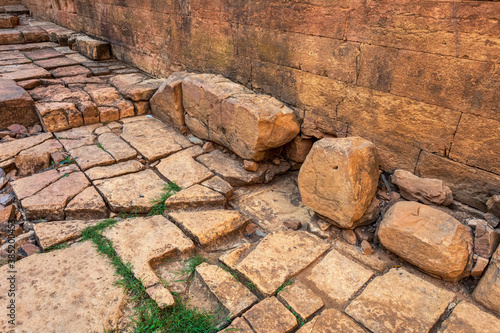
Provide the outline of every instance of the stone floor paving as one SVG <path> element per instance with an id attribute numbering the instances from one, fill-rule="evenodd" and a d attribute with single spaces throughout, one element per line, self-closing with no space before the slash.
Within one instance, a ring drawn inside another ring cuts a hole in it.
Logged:
<path id="1" fill-rule="evenodd" d="M 81 242 L 82 230 L 112 217 L 118 222 L 103 233 L 123 262 L 131 264 L 134 275 L 140 280 L 149 296 L 162 308 L 175 304 L 174 293 L 190 307 L 216 314 L 223 332 L 263 333 L 394 332 L 500 332 L 499 277 L 500 248 L 493 256 L 480 281 L 471 278 L 460 284 L 445 282 L 425 274 L 385 249 L 378 242 L 373 225 L 343 232 L 303 205 L 297 183 L 297 172 L 289 171 L 292 164 L 283 157 L 260 163 L 251 171 L 246 162 L 222 147 L 180 131 L 150 115 L 150 99 L 163 82 L 115 59 L 95 60 L 99 55 L 80 49 L 87 57 L 66 44 L 77 33 L 54 24 L 23 17 L 9 29 L 0 29 L 0 79 L 9 79 L 8 86 L 22 88 L 24 107 L 40 120 L 39 128 L 20 133 L 0 130 L 0 260 L 5 264 L 7 251 L 7 220 L 15 221 L 14 239 L 18 272 L 18 330 L 29 332 L 53 332 L 62 327 L 69 332 L 100 332 L 104 329 L 118 328 L 125 315 L 126 295 L 115 283 L 118 278 L 108 260 L 98 253 L 90 241 Z M 181 187 L 159 207 L 161 215 L 148 216 L 171 182 Z M 189 266 L 195 253 L 206 259 L 195 268 Z M 0 285 L 0 302 L 6 301 L 8 283 Z M 2 265 L 0 275 L 7 275 L 10 266 Z M 8 325 L 1 319 L 0 331 L 7 331 Z M 362 242 L 367 242 L 372 252 L 366 252 Z"/>

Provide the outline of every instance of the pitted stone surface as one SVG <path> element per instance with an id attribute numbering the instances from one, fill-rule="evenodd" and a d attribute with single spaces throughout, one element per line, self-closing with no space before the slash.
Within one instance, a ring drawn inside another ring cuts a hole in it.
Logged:
<path id="1" fill-rule="evenodd" d="M 172 223 L 162 216 L 153 216 L 145 218 L 134 218 L 126 219 L 120 222 L 114 227 L 106 231 L 103 235 L 107 238 L 112 241 L 114 249 L 124 262 L 129 262 L 134 266 L 133 270 L 136 277 L 140 279 L 146 288 L 157 284 L 160 280 L 151 267 L 155 262 L 169 255 L 190 255 L 194 250 L 194 243 L 182 233 L 183 232 Z"/>
<path id="2" fill-rule="evenodd" d="M 101 192 L 113 212 L 127 212 L 148 213 L 155 203 L 151 203 L 161 195 L 165 182 L 158 177 L 151 169 L 139 172 L 108 179 L 98 180 L 94 182 L 99 191 Z"/>
<path id="3" fill-rule="evenodd" d="M 65 213 L 66 219 L 80 220 L 91 219 L 103 219 L 107 217 L 107 209 L 105 204 L 102 198 L 92 185 L 84 190 L 70 201 L 67 205 L 64 211 Z"/>
<path id="4" fill-rule="evenodd" d="M 65 249 L 42 254 L 35 254 L 16 263 L 16 269 L 24 273 L 17 276 L 16 282 L 17 298 L 16 296 L 17 321 L 16 330 L 27 332 L 60 332 L 63 327 L 65 331 L 82 332 L 100 332 L 104 329 L 108 330 L 114 328 L 122 312 L 126 297 L 123 289 L 115 284 L 118 278 L 113 267 L 105 257 L 97 252 L 90 241 Z M 0 300 L 4 305 L 7 301 L 9 283 L 1 283 L 0 288 Z M 1 320 L 0 325 L 0 331 L 7 332 L 11 329 L 6 320 Z M 1 276 L 7 276 L 9 268 L 7 264 L 0 269 Z"/>
<path id="5" fill-rule="evenodd" d="M 402 269 L 391 269 L 388 273 L 375 279 L 365 288 L 363 292 L 348 305 L 345 312 L 350 316 L 371 330 L 377 332 L 397 332 L 404 328 L 404 332 L 428 332 L 444 312 L 454 298 L 454 293 L 438 287 Z"/>
<path id="6" fill-rule="evenodd" d="M 71 150 L 70 153 L 82 170 L 84 171 L 93 167 L 110 165 L 115 163 L 115 159 L 107 152 L 96 145 L 92 145 L 88 146 L 84 146 Z"/>
<path id="7" fill-rule="evenodd" d="M 51 133 L 44 133 L 39 135 L 34 136 L 20 139 L 9 142 L 4 143 L 0 143 L 0 162 L 7 160 L 13 157 L 23 150 L 30 148 L 54 137 Z"/>
<path id="8" fill-rule="evenodd" d="M 121 162 L 135 158 L 137 156 L 137 152 L 119 137 L 113 133 L 104 133 L 99 136 L 98 142 L 102 145 L 103 149 L 111 155 L 117 162 Z"/>
<path id="9" fill-rule="evenodd" d="M 365 331 L 353 320 L 343 313 L 335 309 L 329 309 L 324 311 L 318 316 L 313 319 L 298 330 L 297 333 L 348 333 L 364 333 Z"/>
<path id="10" fill-rule="evenodd" d="M 287 333 L 292 331 L 298 325 L 295 316 L 289 311 L 274 297 L 270 297 L 253 306 L 250 310 L 243 314 L 243 316 L 250 324 L 253 330 L 258 333 Z"/>
<path id="11" fill-rule="evenodd" d="M 321 309 L 325 305 L 321 298 L 317 295 L 310 289 L 302 283 L 298 281 L 294 281 L 292 284 L 286 287 L 280 292 L 279 292 L 277 296 L 283 303 L 283 301 L 290 306 L 293 311 L 297 313 L 300 317 L 306 320 L 317 311 Z"/>
<path id="12" fill-rule="evenodd" d="M 226 198 L 221 194 L 206 187 L 196 184 L 175 194 L 166 200 L 165 205 L 167 209 L 174 210 L 198 209 L 201 208 L 206 209 L 225 208 L 226 204 Z"/>
<path id="13" fill-rule="evenodd" d="M 254 283 L 261 292 L 266 295 L 271 295 L 287 280 L 301 271 L 308 266 L 328 250 L 329 245 L 317 237 L 308 233 L 299 231 L 300 232 L 279 232 L 266 236 L 255 249 L 251 252 L 240 262 L 236 265 L 236 269 Z"/>

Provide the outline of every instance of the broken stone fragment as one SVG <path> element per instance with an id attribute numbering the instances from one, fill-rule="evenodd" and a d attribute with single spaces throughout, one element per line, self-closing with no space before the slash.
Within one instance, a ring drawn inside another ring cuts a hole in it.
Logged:
<path id="1" fill-rule="evenodd" d="M 225 208 L 226 203 L 226 199 L 223 195 L 204 186 L 196 184 L 175 194 L 166 200 L 165 203 L 167 210 L 176 210 L 197 209 L 202 208 L 206 209 Z"/>
<path id="2" fill-rule="evenodd" d="M 233 194 L 234 190 L 234 189 L 228 182 L 221 178 L 217 176 L 215 176 L 203 182 L 202 185 L 205 186 L 222 194 L 227 198 L 225 199 L 230 199 Z"/>
<path id="3" fill-rule="evenodd" d="M 0 128 L 3 129 L 12 124 L 17 123 L 26 126 L 30 126 L 37 122 L 37 115 L 35 109 L 35 103 L 28 93 L 21 87 L 17 85 L 15 81 L 7 79 L 0 78 L 0 108 L 1 112 L 0 123 Z"/>
<path id="4" fill-rule="evenodd" d="M 437 179 L 421 178 L 405 170 L 396 170 L 391 177 L 391 181 L 398 186 L 402 196 L 406 199 L 412 201 L 419 201 L 425 204 L 450 205 L 453 201 L 453 197 L 451 189 L 442 182 L 444 181 Z"/>
<path id="5" fill-rule="evenodd" d="M 42 249 L 46 249 L 52 246 L 61 244 L 70 241 L 75 240 L 81 236 L 81 233 L 85 228 L 93 226 L 101 221 L 98 220 L 65 220 L 61 221 L 43 222 L 34 224 L 34 231 Z"/>
<path id="6" fill-rule="evenodd" d="M 163 80 L 159 79 L 154 79 L 143 74 L 139 73 L 130 74 L 118 75 L 113 77 L 109 79 L 109 83 L 118 89 L 118 90 L 124 97 L 136 102 L 139 101 L 149 101 L 150 99 L 163 82 Z"/>
<path id="7" fill-rule="evenodd" d="M 318 141 L 314 144 L 299 173 L 298 183 L 303 203 L 317 213 L 326 217 L 339 227 L 352 229 L 358 226 L 357 222 L 361 219 L 373 199 L 377 189 L 379 175 L 378 164 L 375 147 L 372 143 L 359 137 L 350 137 L 348 138 L 328 138 Z"/>
<path id="8" fill-rule="evenodd" d="M 184 116 L 184 110 L 182 102 L 182 80 L 192 74 L 185 72 L 175 72 L 162 84 L 150 100 L 152 114 L 156 117 L 175 127 L 179 128 L 185 125 Z"/>
<path id="9" fill-rule="evenodd" d="M 69 202 L 65 209 L 65 213 L 66 219 L 79 220 L 99 219 L 103 219 L 107 217 L 107 209 L 105 204 L 102 198 L 93 186 L 90 186 L 79 194 Z"/>
<path id="10" fill-rule="evenodd" d="M 38 145 L 23 151 L 15 157 L 15 163 L 18 170 L 20 176 L 25 176 L 30 175 L 45 169 L 49 167 L 52 153 L 59 152 L 63 150 L 63 146 L 56 140 L 48 140 Z"/>
<path id="11" fill-rule="evenodd" d="M 478 256 L 476 260 L 475 264 L 471 271 L 471 276 L 474 277 L 478 277 L 482 275 L 487 266 L 489 262 L 489 259 Z"/>
<path id="12" fill-rule="evenodd" d="M 300 136 L 296 136 L 292 141 L 285 145 L 284 149 L 285 157 L 295 162 L 300 163 L 304 162 L 312 147 L 313 143 L 311 139 L 305 139 Z"/>
<path id="13" fill-rule="evenodd" d="M 492 228 L 486 221 L 477 219 L 467 221 L 469 225 L 475 229 L 474 244 L 474 253 L 482 257 L 486 258 L 490 258 L 496 249 L 500 242 L 500 231 Z"/>
<path id="14" fill-rule="evenodd" d="M 488 313 L 483 311 L 471 303 L 463 300 L 454 308 L 451 314 L 441 325 L 437 333 L 446 333 L 467 332 L 471 333 L 494 332 L 498 330 L 500 326 L 500 320 Z"/>
<path id="15" fill-rule="evenodd" d="M 360 327 L 356 322 L 349 317 L 343 313 L 335 309 L 327 309 L 318 316 L 313 318 L 310 322 L 308 322 L 297 331 L 297 333 L 317 333 L 336 332 L 363 333 L 366 331 Z M 335 326 L 335 331 L 330 331 L 331 327 L 333 322 Z"/>
<path id="16" fill-rule="evenodd" d="M 397 202 L 386 213 L 379 227 L 378 236 L 383 246 L 394 253 L 428 273 L 442 278 L 449 281 L 455 282 L 466 275 L 472 263 L 472 256 L 473 242 L 470 228 L 462 224 L 447 213 L 416 202 Z"/>

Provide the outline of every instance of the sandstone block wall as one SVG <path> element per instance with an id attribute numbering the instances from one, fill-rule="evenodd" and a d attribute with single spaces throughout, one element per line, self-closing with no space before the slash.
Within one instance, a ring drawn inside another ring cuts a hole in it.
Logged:
<path id="1" fill-rule="evenodd" d="M 23 0 L 34 15 L 112 41 L 114 55 L 152 74 L 164 76 L 181 69 L 222 74 L 251 88 L 274 96 L 293 107 L 301 122 L 302 133 L 313 137 L 357 135 L 373 141 L 378 147 L 382 167 L 389 172 L 400 167 L 426 177 L 439 177 L 447 182 L 460 200 L 480 209 L 485 209 L 484 200 L 500 191 L 500 24 L 500 2 L 493 1 L 367 0 L 270 0 L 266 1 L 248 0 Z M 482 187 L 473 186 L 479 181 L 487 185 Z"/>

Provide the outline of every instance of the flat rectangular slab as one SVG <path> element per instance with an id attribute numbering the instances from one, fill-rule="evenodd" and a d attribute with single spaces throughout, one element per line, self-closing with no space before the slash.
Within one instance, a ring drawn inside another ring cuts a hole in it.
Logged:
<path id="1" fill-rule="evenodd" d="M 297 274 L 313 262 L 329 249 L 329 245 L 317 237 L 308 233 L 300 231 L 288 232 L 279 232 L 266 236 L 255 249 L 251 252 L 240 262 L 236 265 L 236 269 L 257 286 L 258 289 L 265 295 L 272 295 L 286 281 L 293 276 Z"/>
<path id="2" fill-rule="evenodd" d="M 410 332 L 428 332 L 438 320 L 448 306 L 454 299 L 454 294 L 446 289 L 440 288 L 402 269 L 391 269 L 387 274 L 377 277 L 365 288 L 363 292 L 348 305 L 345 312 L 350 316 L 374 332 L 395 332 L 399 331 Z"/>
<path id="3" fill-rule="evenodd" d="M 78 238 L 81 236 L 81 232 L 86 228 L 94 225 L 100 222 L 100 220 L 64 220 L 62 221 L 42 222 L 34 225 L 34 231 L 42 249 L 46 249 L 52 246 L 61 244 Z"/>

